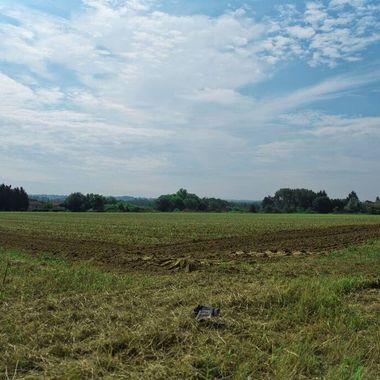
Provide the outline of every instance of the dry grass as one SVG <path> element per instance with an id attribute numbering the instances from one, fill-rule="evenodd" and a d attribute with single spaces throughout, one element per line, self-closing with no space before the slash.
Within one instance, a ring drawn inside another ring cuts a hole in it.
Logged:
<path id="1" fill-rule="evenodd" d="M 46 256 L 36 259 L 18 252 L 0 251 L 0 379 L 90 379 L 94 378 L 121 379 L 248 379 L 375 379 L 380 377 L 380 301 L 379 276 L 380 270 L 380 242 L 378 241 L 326 255 L 301 257 L 285 257 L 276 261 L 262 260 L 249 264 L 226 262 L 203 271 L 165 275 L 153 274 L 115 274 L 85 265 L 50 259 Z M 212 304 L 221 308 L 221 324 L 199 324 L 193 319 L 192 310 L 198 303 Z M 3 285 L 2 280 L 8 262 L 9 269 Z"/>

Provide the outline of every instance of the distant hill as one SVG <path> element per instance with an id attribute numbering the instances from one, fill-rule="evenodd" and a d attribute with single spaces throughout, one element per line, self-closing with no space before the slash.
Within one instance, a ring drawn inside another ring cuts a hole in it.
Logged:
<path id="1" fill-rule="evenodd" d="M 261 204 L 262 201 L 258 200 L 246 200 L 232 199 L 228 199 L 226 200 L 233 203 L 244 204 L 249 204 L 247 205 L 254 204 Z"/>
<path id="2" fill-rule="evenodd" d="M 132 197 L 134 196 L 115 196 L 114 198 L 118 199 L 117 200 L 126 202 L 132 205 L 144 208 L 149 208 L 153 207 L 156 199 L 157 198 Z"/>
<path id="3" fill-rule="evenodd" d="M 56 201 L 63 202 L 67 197 L 67 195 L 63 195 L 47 194 L 29 194 L 29 199 L 31 199 L 43 202 L 52 201 Z"/>
<path id="4" fill-rule="evenodd" d="M 29 198 L 41 201 L 50 201 L 55 200 L 64 201 L 67 197 L 68 195 L 45 194 L 29 194 Z M 111 196 L 115 199 L 128 202 L 133 201 L 150 202 L 154 202 L 157 198 L 138 197 L 134 196 L 125 195 L 121 195 L 119 196 Z M 237 203 L 248 204 L 257 203 L 261 203 L 261 201 L 257 200 L 249 200 L 231 199 L 227 199 L 227 201 Z"/>
<path id="5" fill-rule="evenodd" d="M 152 207 L 156 198 L 151 198 L 137 197 L 125 195 L 123 196 L 111 196 L 119 201 L 127 202 L 129 204 L 141 207 Z M 29 199 L 40 202 L 53 202 L 62 203 L 66 199 L 68 195 L 45 194 L 29 194 Z"/>
<path id="6" fill-rule="evenodd" d="M 153 198 L 137 197 L 131 196 L 125 195 L 127 196 L 114 196 L 117 200 L 128 201 L 126 202 L 131 201 L 141 200 L 146 201 L 153 201 L 157 198 Z"/>

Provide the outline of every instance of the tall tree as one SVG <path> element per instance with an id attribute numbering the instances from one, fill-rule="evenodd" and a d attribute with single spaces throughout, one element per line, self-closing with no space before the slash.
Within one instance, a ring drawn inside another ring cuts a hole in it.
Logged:
<path id="1" fill-rule="evenodd" d="M 72 193 L 65 199 L 64 204 L 64 206 L 69 210 L 74 212 L 85 211 L 86 211 L 87 200 L 86 196 L 79 192 L 74 192 L 76 193 Z"/>
<path id="2" fill-rule="evenodd" d="M 332 211 L 332 204 L 330 198 L 327 196 L 319 196 L 313 200 L 313 210 L 319 213 L 328 213 Z"/>
<path id="3" fill-rule="evenodd" d="M 10 185 L 0 184 L 0 211 L 26 211 L 29 206 L 29 198 L 25 190 L 21 187 L 19 188 L 17 187 L 13 189 Z"/>

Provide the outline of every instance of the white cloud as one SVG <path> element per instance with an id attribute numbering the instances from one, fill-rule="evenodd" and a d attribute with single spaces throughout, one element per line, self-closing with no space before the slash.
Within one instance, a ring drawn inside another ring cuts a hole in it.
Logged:
<path id="1" fill-rule="evenodd" d="M 304 12 L 299 11 L 295 8 L 285 8 L 280 24 L 275 31 L 286 37 L 289 36 L 301 40 L 299 47 L 299 57 L 306 57 L 311 66 L 326 65 L 333 67 L 343 61 L 352 62 L 362 59 L 361 54 L 367 47 L 380 41 L 380 7 L 375 0 L 332 0 L 326 4 L 319 1 L 313 1 L 307 2 Z"/>
<path id="2" fill-rule="evenodd" d="M 302 148 L 303 144 L 301 140 L 294 140 L 290 141 L 275 141 L 270 143 L 259 145 L 256 150 L 255 154 L 258 160 L 265 163 L 274 163 L 279 161 L 283 161 L 292 157 L 298 151 Z"/>
<path id="3" fill-rule="evenodd" d="M 368 74 L 344 75 L 337 76 L 326 79 L 321 82 L 314 85 L 290 91 L 283 95 L 275 97 L 265 98 L 255 104 L 251 103 L 250 106 L 255 108 L 255 117 L 262 121 L 275 120 L 277 116 L 283 113 L 289 112 L 294 109 L 309 105 L 315 102 L 340 97 L 347 92 L 374 81 L 378 76 L 378 72 L 374 72 L 369 75 Z"/>
<path id="4" fill-rule="evenodd" d="M 340 160 L 347 155 L 338 150 L 345 151 L 347 147 L 353 148 L 352 146 L 360 147 L 359 151 L 370 141 L 373 143 L 380 139 L 380 117 L 347 116 L 341 115 L 334 115 L 316 111 L 306 111 L 281 115 L 278 120 L 280 124 L 287 127 L 295 127 L 291 135 L 286 139 L 281 141 L 277 141 L 257 146 L 256 156 L 262 161 L 269 163 L 277 163 L 303 154 L 302 151 L 307 151 L 309 157 L 318 157 L 318 161 L 323 158 L 323 151 L 332 147 L 334 148 L 335 159 Z M 359 161 L 369 163 L 373 166 L 375 161 L 359 159 Z M 337 169 L 336 162 L 334 161 L 335 169 Z M 358 150 L 357 148 L 354 153 L 357 154 Z M 346 159 L 341 161 L 346 163 Z M 331 151 L 329 156 L 331 160 Z M 351 157 L 353 161 L 355 157 Z"/>
<path id="5" fill-rule="evenodd" d="M 307 23 L 313 26 L 314 29 L 318 29 L 328 17 L 328 14 L 324 6 L 319 2 L 308 2 L 306 5 L 306 9 L 304 13 L 304 18 Z"/>
<path id="6" fill-rule="evenodd" d="M 215 17 L 198 14 L 183 16 L 157 11 L 154 1 L 122 0 L 86 0 L 81 8 L 66 19 L 13 4 L 0 8 L 2 12 L 17 21 L 14 25 L 0 23 L 0 62 L 14 68 L 0 75 L 0 125 L 1 153 L 16 156 L 21 152 L 45 173 L 59 161 L 61 169 L 70 168 L 107 177 L 114 169 L 122 179 L 123 171 L 137 175 L 139 167 L 150 178 L 185 172 L 195 176 L 202 171 L 209 179 L 224 173 L 228 167 L 237 177 L 243 170 L 250 171 L 257 162 L 266 163 L 292 159 L 294 150 L 302 150 L 302 139 L 323 138 L 344 133 L 358 135 L 363 125 L 372 136 L 378 130 L 376 118 L 344 122 L 342 117 L 317 116 L 318 123 L 290 141 L 279 141 L 277 130 L 294 124 L 278 117 L 321 100 L 336 97 L 373 80 L 373 76 L 352 74 L 335 76 L 308 87 L 292 90 L 281 96 L 271 94 L 260 99 L 241 93 L 241 88 L 264 81 L 294 58 L 304 59 L 312 65 L 334 66 L 340 62 L 360 60 L 362 51 L 379 40 L 378 8 L 373 0 L 351 1 L 335 0 L 326 5 L 321 2 L 308 2 L 304 11 L 294 6 L 284 7 L 281 15 L 258 21 L 242 10 L 226 12 Z M 146 193 L 152 192 L 152 182 L 146 181 Z M 271 140 L 256 133 L 269 134 L 274 127 Z"/>
<path id="7" fill-rule="evenodd" d="M 325 138 L 336 139 L 340 141 L 348 140 L 352 141 L 359 138 L 376 138 L 380 137 L 380 117 L 378 116 L 373 117 L 357 116 L 331 115 L 319 112 L 309 112 L 292 115 L 287 115 L 283 118 L 288 122 L 305 128 L 300 133 L 321 138 Z"/>
<path id="8" fill-rule="evenodd" d="M 315 30 L 311 27 L 304 27 L 296 25 L 297 26 L 292 26 L 288 27 L 287 32 L 288 30 L 289 35 L 300 39 L 308 39 L 315 35 Z"/>
<path id="9" fill-rule="evenodd" d="M 16 102 L 20 104 L 31 100 L 35 98 L 35 96 L 32 90 L 26 86 L 25 86 L 9 77 L 1 73 L 0 74 L 0 78 L 1 100 L 2 100 L 1 104 L 6 104 L 12 102 Z"/>

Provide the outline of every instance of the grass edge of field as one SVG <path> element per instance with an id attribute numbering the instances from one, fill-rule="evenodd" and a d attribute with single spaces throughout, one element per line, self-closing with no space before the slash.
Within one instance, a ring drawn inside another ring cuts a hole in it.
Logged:
<path id="1" fill-rule="evenodd" d="M 199 285 L 202 273 L 170 275 L 117 274 L 103 271 L 84 263 L 73 263 L 43 255 L 36 258 L 13 250 L 0 250 L 0 307 L 2 311 L 0 333 L 1 344 L 0 377 L 7 371 L 11 379 L 15 367 L 20 378 L 42 374 L 56 378 L 86 378 L 97 377 L 120 378 L 136 378 L 140 375 L 173 377 L 176 370 L 182 376 L 193 378 L 243 378 L 252 377 L 290 378 L 369 379 L 380 377 L 380 369 L 375 359 L 380 352 L 379 318 L 361 304 L 360 296 L 350 301 L 352 295 L 379 287 L 379 278 L 375 275 L 380 257 L 380 241 L 373 241 L 312 259 L 323 268 L 331 266 L 332 272 L 309 274 L 301 273 L 292 279 L 283 276 L 285 272 L 266 271 L 256 279 L 250 265 L 236 264 L 237 272 L 231 273 L 223 266 L 209 277 L 217 283 L 208 288 Z M 94 349 L 82 357 L 69 352 L 76 342 L 60 342 L 58 337 L 65 337 L 65 331 L 54 332 L 54 326 L 46 326 L 47 322 L 57 319 L 67 327 L 67 320 L 78 318 L 78 324 L 86 320 L 86 311 L 89 306 L 101 306 L 106 298 L 111 301 L 97 320 L 100 328 L 108 331 L 104 335 L 95 333 L 86 339 L 93 339 Z M 201 291 L 212 302 L 221 307 L 230 329 L 201 329 L 191 318 L 191 306 L 199 300 Z M 115 331 L 107 320 L 114 314 L 118 322 L 135 323 L 130 314 L 113 311 L 117 304 L 129 305 L 133 300 L 138 307 L 135 317 L 141 320 L 142 328 L 125 334 L 117 322 Z M 30 328 L 37 325 L 45 327 L 43 336 L 50 336 L 52 342 L 41 342 L 31 336 Z M 130 341 L 136 342 L 130 362 L 124 369 L 121 363 L 129 358 L 131 352 Z M 68 302 L 69 309 L 57 310 L 57 304 Z M 153 308 L 148 317 L 141 313 L 145 306 Z M 220 276 L 235 282 L 228 288 Z M 262 263 L 272 268 L 276 269 L 282 263 Z M 265 333 L 260 336 L 252 329 L 260 326 Z M 304 261 L 290 260 L 295 269 Z M 167 312 L 174 309 L 171 320 L 167 321 Z M 158 341 L 152 346 L 145 347 L 150 339 Z M 145 359 L 149 365 L 144 370 L 141 364 Z M 175 368 L 173 358 L 179 361 L 179 368 Z M 78 301 L 83 303 L 78 317 Z M 222 341 L 227 342 L 231 349 L 226 350 Z M 63 369 L 65 377 L 58 376 Z M 14 314 L 3 315 L 7 310 Z M 33 346 L 39 354 L 33 354 Z M 347 269 L 340 273 L 340 267 Z M 218 280 L 220 289 L 216 290 Z"/>

